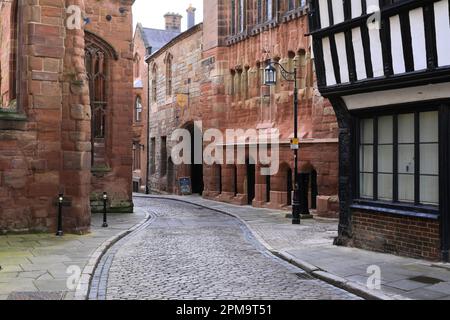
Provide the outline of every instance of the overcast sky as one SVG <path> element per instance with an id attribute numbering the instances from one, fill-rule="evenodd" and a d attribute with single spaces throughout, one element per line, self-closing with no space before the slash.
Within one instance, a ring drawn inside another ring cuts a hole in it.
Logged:
<path id="1" fill-rule="evenodd" d="M 175 12 L 183 15 L 182 24 L 182 31 L 186 30 L 187 26 L 186 10 L 191 3 L 197 10 L 196 13 L 196 23 L 203 21 L 203 0 L 136 0 L 133 6 L 134 24 L 135 26 L 138 21 L 145 27 L 163 29 L 165 28 L 164 18 L 163 17 L 166 12 Z"/>

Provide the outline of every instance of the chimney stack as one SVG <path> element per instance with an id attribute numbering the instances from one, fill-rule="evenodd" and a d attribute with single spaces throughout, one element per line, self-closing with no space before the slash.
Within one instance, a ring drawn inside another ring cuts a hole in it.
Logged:
<path id="1" fill-rule="evenodd" d="M 181 32 L 181 24 L 182 16 L 178 14 L 174 13 L 168 13 L 164 15 L 166 27 L 167 32 L 168 31 Z"/>
<path id="2" fill-rule="evenodd" d="M 187 17 L 188 21 L 187 28 L 189 29 L 195 26 L 195 14 L 196 8 L 192 7 L 192 4 L 190 4 L 188 9 L 187 10 Z"/>

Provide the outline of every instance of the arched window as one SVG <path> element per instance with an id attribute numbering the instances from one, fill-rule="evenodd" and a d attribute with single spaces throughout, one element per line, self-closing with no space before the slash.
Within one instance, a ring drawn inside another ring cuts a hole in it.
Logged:
<path id="1" fill-rule="evenodd" d="M 165 60 L 166 68 L 166 94 L 167 96 L 171 96 L 172 94 L 172 70 L 173 56 L 169 53 L 168 53 Z"/>
<path id="2" fill-rule="evenodd" d="M 1 90 L 0 95 L 0 108 L 8 109 L 13 111 L 17 110 L 18 85 L 17 84 L 19 67 L 18 69 L 19 41 L 21 34 L 21 29 L 20 8 L 17 0 L 2 3 L 2 7 L 0 12 L 2 16 L 0 23 L 1 32 L 0 35 L 0 56 L 1 60 L 0 67 L 0 86 Z"/>
<path id="3" fill-rule="evenodd" d="M 142 118 L 142 112 L 143 110 L 141 97 L 140 99 L 139 95 L 136 99 L 135 106 L 135 120 L 136 122 L 140 122 Z"/>
<path id="4" fill-rule="evenodd" d="M 140 79 L 141 77 L 141 72 L 140 68 L 141 64 L 141 60 L 139 54 L 136 53 L 134 58 L 135 70 L 135 76 L 134 74 L 135 79 Z"/>
<path id="5" fill-rule="evenodd" d="M 152 100 L 155 104 L 157 101 L 157 67 L 155 63 L 152 70 Z"/>
<path id="6" fill-rule="evenodd" d="M 108 130 L 107 125 L 108 121 L 107 116 L 109 114 L 108 109 L 110 102 L 110 78 L 111 72 L 110 70 L 112 61 L 118 59 L 118 54 L 110 44 L 96 35 L 86 30 L 85 33 L 85 60 L 86 72 L 89 83 L 89 91 L 91 107 L 91 125 L 92 159 L 92 165 L 103 165 L 106 160 L 102 157 L 95 156 L 100 153 L 105 149 Z"/>

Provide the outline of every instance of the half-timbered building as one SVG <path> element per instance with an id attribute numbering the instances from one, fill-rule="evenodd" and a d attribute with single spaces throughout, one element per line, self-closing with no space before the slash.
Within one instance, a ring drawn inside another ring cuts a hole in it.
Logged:
<path id="1" fill-rule="evenodd" d="M 338 243 L 352 245 L 368 249 L 433 260 L 448 260 L 450 216 L 450 169 L 448 164 L 450 149 L 450 13 L 448 0 L 379 0 L 311 0 L 310 5 L 310 34 L 312 35 L 319 89 L 322 95 L 330 100 L 336 112 L 340 129 L 340 192 L 340 223 Z"/>

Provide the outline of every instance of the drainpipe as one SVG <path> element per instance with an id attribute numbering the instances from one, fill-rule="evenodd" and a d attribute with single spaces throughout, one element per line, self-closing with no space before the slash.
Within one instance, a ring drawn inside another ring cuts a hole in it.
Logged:
<path id="1" fill-rule="evenodd" d="M 146 194 L 148 195 L 150 194 L 149 181 L 150 164 L 149 160 L 150 144 L 150 111 L 151 107 L 150 96 L 150 80 L 149 82 L 150 76 L 150 65 L 148 61 L 147 63 L 147 69 L 148 73 L 147 80 L 147 120 L 146 122 L 147 126 L 146 135 L 147 133 L 147 139 L 146 160 Z"/>

